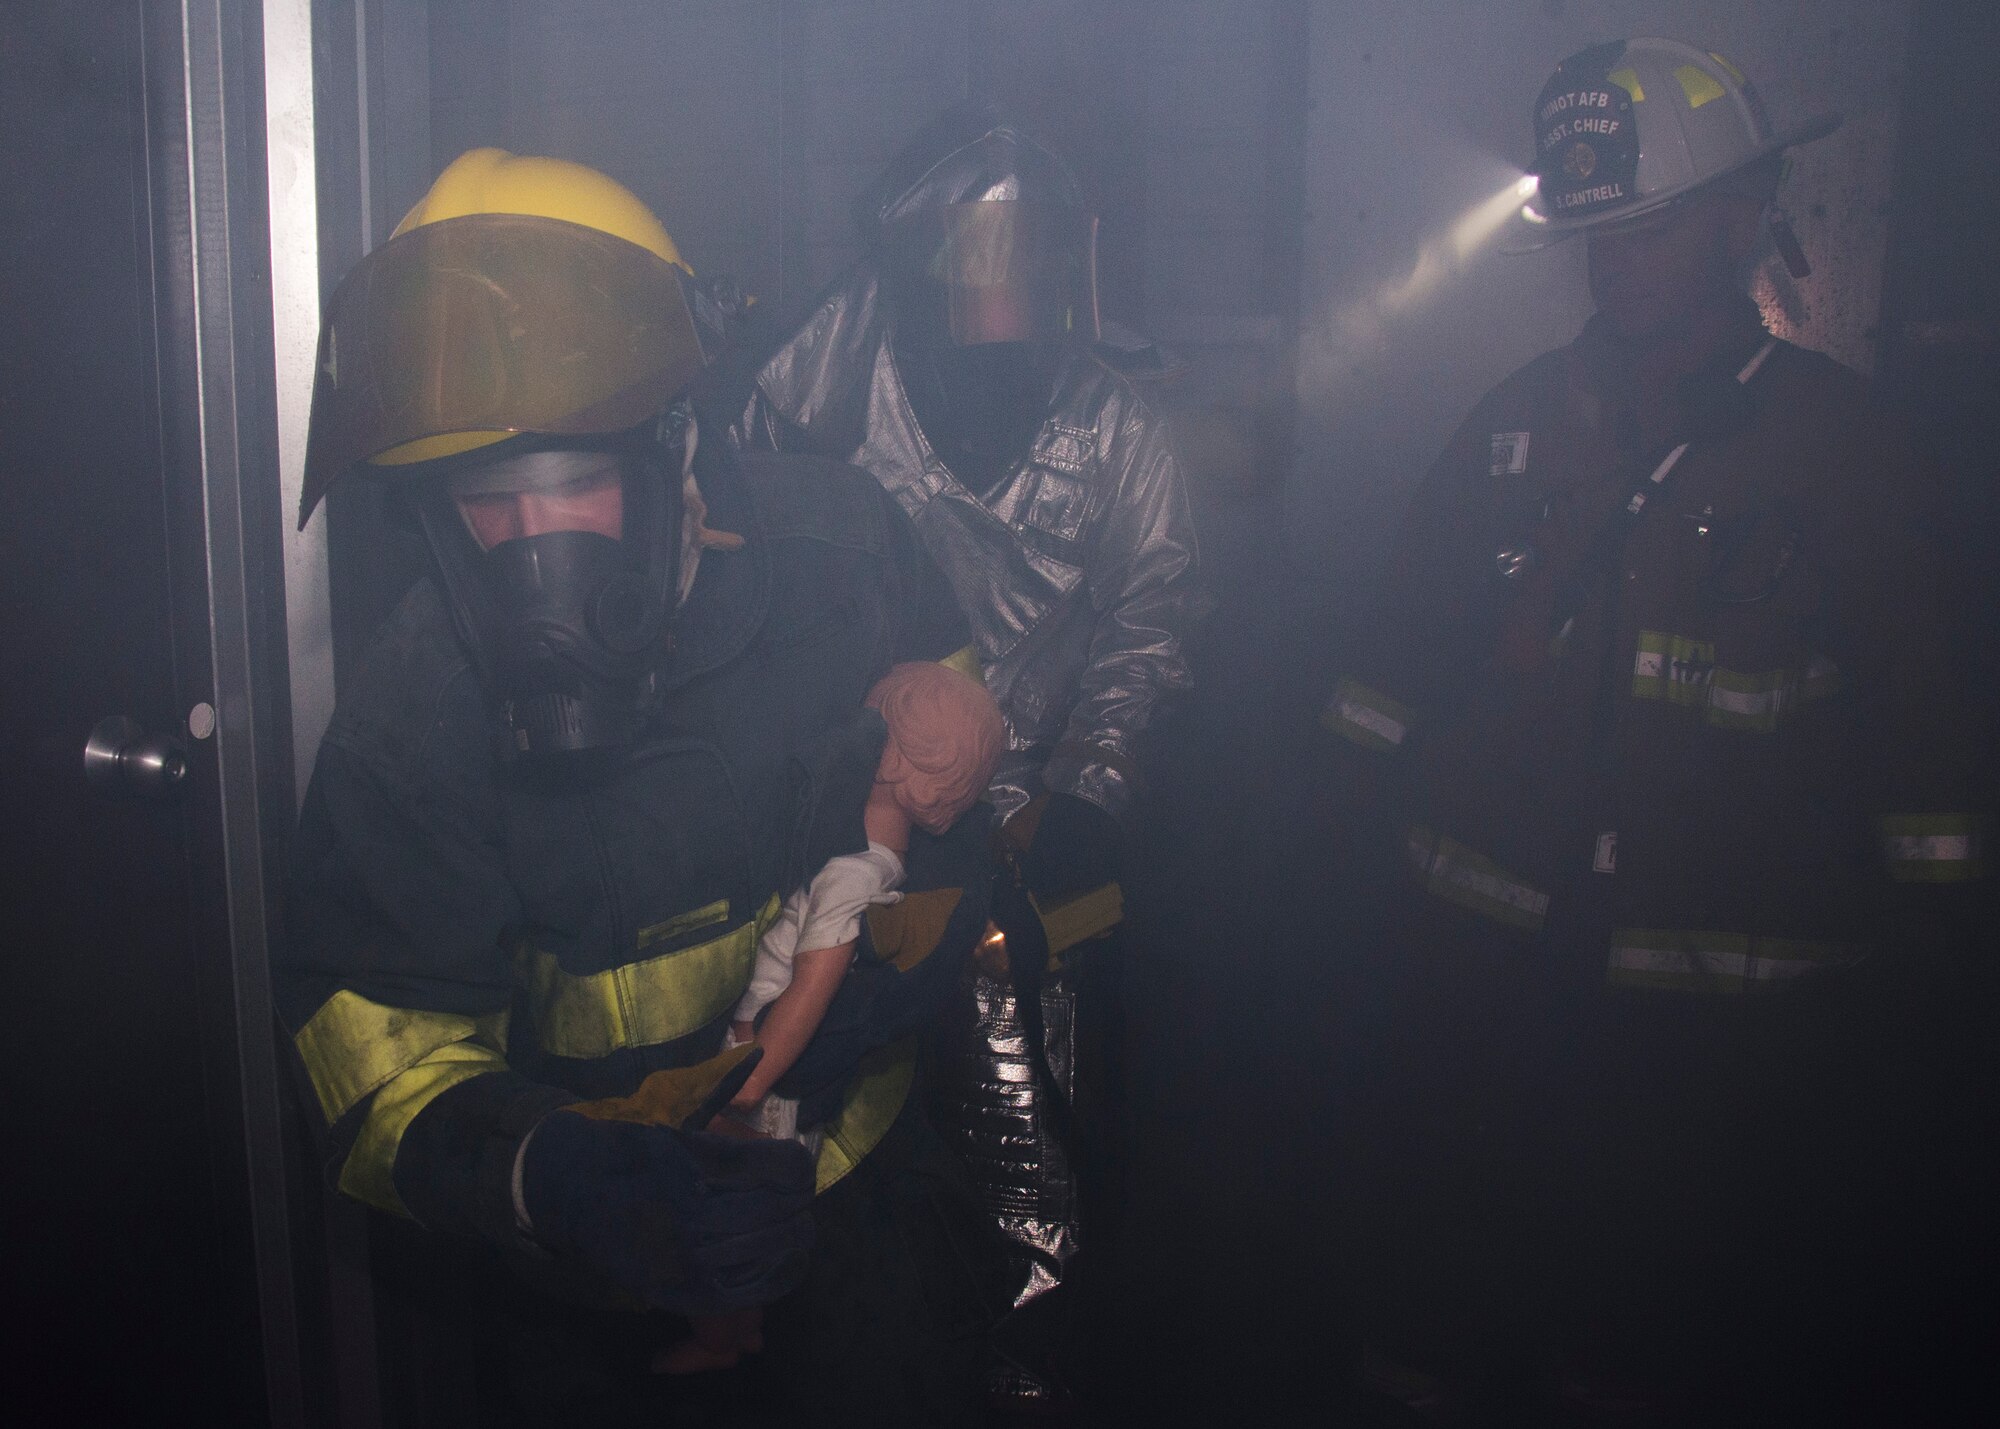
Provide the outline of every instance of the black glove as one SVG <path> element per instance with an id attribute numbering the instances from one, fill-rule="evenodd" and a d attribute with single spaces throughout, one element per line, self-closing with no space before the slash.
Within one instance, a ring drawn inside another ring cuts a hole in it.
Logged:
<path id="1" fill-rule="evenodd" d="M 625 1121 L 599 1120 L 559 1109 L 543 1118 L 529 1139 L 523 1167 L 523 1197 L 535 1238 L 555 1254 L 575 1257 L 651 1305 L 689 1315 L 769 1304 L 798 1284 L 804 1275 L 812 1234 L 813 1163 L 804 1147 L 793 1141 L 745 1140 Z"/>
<path id="2" fill-rule="evenodd" d="M 1028 888 L 1045 909 L 1118 880 L 1120 833 L 1115 820 L 1098 805 L 1073 795 L 1051 794 L 1025 857 L 1023 873 Z"/>

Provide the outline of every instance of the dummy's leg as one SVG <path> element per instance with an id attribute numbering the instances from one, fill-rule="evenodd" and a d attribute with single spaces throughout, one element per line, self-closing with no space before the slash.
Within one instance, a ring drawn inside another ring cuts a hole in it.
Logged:
<path id="1" fill-rule="evenodd" d="M 747 1354 L 753 1354 L 764 1348 L 762 1308 L 753 1308 L 692 1317 L 692 1336 L 659 1352 L 651 1363 L 656 1372 L 668 1374 L 688 1374 L 734 1367 Z"/>
<path id="2" fill-rule="evenodd" d="M 817 1240 L 804 1286 L 768 1310 L 766 1352 L 752 1363 L 755 1373 L 776 1385 L 782 1405 L 772 1418 L 780 1424 L 910 1426 L 934 1429 L 981 1424 L 980 1373 L 991 1324 L 1005 1304 L 1001 1253 L 990 1225 L 979 1212 L 959 1167 L 925 1121 L 920 1083 L 889 1132 L 855 1169 L 816 1198 Z"/>

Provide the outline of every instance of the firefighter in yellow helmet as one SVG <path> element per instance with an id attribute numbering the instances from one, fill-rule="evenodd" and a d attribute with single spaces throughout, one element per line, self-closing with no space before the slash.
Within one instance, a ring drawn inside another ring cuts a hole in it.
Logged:
<path id="1" fill-rule="evenodd" d="M 1666 39 L 1602 44 L 1564 60 L 1533 109 L 1538 190 L 1526 219 L 1537 243 L 1583 240 L 1596 313 L 1576 341 L 1529 364 L 1490 392 L 1452 438 L 1403 517 L 1374 616 L 1323 711 L 1329 815 L 1346 826 L 1353 885 L 1392 888 L 1375 915 L 1373 985 L 1388 1031 L 1355 1120 L 1362 1132 L 1358 1317 L 1369 1339 L 1366 1382 L 1432 1412 L 1558 1423 L 1621 1412 L 1652 1422 L 1819 1422 L 1796 1396 L 1865 1362 L 1870 1279 L 1893 1259 L 1898 1162 L 1936 1089 L 1897 1079 L 1931 1009 L 1948 999 L 1963 901 L 1983 873 L 1979 730 L 1961 695 L 1952 596 L 1934 540 L 1940 494 L 1932 472 L 1855 372 L 1770 334 L 1741 286 L 1792 145 L 1828 132 L 1831 118 L 1774 132 L 1743 75 L 1719 55 Z"/>
<path id="2" fill-rule="evenodd" d="M 922 946 L 902 940 L 900 967 L 864 954 L 814 1044 L 779 1085 L 828 1136 L 816 1166 L 799 1143 L 732 1139 L 702 1129 L 751 1070 L 721 1039 L 780 899 L 833 856 L 865 847 L 861 817 L 884 734 L 862 697 L 895 659 L 945 659 L 968 635 L 892 504 L 863 472 L 807 457 L 737 457 L 700 435 L 681 395 L 714 347 L 703 295 L 659 220 L 623 186 L 583 165 L 477 149 L 453 163 L 388 241 L 350 272 L 327 304 L 300 522 L 334 481 L 379 480 L 423 536 L 430 566 L 343 681 L 302 812 L 276 990 L 341 1191 L 398 1220 L 483 1242 L 587 1311 L 564 1311 L 501 1274 L 450 1288 L 476 1339 L 506 1344 L 510 1380 L 486 1386 L 496 1418 L 601 1423 L 658 1410 L 645 1357 L 671 1330 L 619 1310 L 706 1313 L 769 1303 L 822 1271 L 806 1257 L 816 1218 L 841 1283 L 898 1303 L 926 1274 L 892 1228 L 922 1168 L 910 1151 L 907 1065 L 884 1048 L 923 1022 L 931 990 L 948 988 L 985 924 L 985 843 L 978 819 L 912 841 L 907 889 L 951 891 Z M 950 1356 L 913 1334 L 856 1355 L 930 1357 L 905 1377 L 948 1398 Z M 809 1283 L 815 1352 L 872 1329 L 835 1324 Z"/>

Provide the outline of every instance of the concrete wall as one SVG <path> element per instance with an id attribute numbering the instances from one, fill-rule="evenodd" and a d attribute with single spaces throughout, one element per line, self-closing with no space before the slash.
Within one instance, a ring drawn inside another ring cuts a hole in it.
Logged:
<path id="1" fill-rule="evenodd" d="M 1800 151 L 1783 199 L 1817 271 L 1796 286 L 1773 261 L 1759 273 L 1758 296 L 1781 333 L 1865 369 L 1873 363 L 1897 104 L 1904 70 L 1905 0 L 1318 0 L 1312 5 L 1305 276 L 1301 292 L 1300 433 L 1289 499 L 1290 554 L 1316 605 L 1335 618 L 1352 612 L 1377 567 L 1382 543 L 1413 487 L 1456 423 L 1485 390 L 1525 360 L 1570 338 L 1590 312 L 1577 243 L 1528 257 L 1495 256 L 1488 244 L 1459 257 L 1448 244 L 1407 290 L 1423 253 L 1474 207 L 1518 176 L 1531 154 L 1528 109 L 1557 60 L 1590 43 L 1642 32 L 1687 39 L 1721 51 L 1752 76 L 1778 125 L 1837 107 L 1848 119 L 1837 135 Z"/>

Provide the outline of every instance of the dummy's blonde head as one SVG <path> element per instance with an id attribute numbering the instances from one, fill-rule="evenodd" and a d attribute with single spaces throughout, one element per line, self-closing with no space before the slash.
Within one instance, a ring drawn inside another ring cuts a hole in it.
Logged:
<path id="1" fill-rule="evenodd" d="M 881 713 L 889 732 L 889 749 L 884 768 L 884 782 L 909 781 L 927 786 L 919 823 L 933 830 L 947 825 L 971 807 L 985 788 L 1005 746 L 1005 725 L 996 703 L 980 682 L 941 664 L 912 662 L 897 665 L 869 691 L 865 704 Z M 928 777 L 914 781 L 912 773 Z"/>

